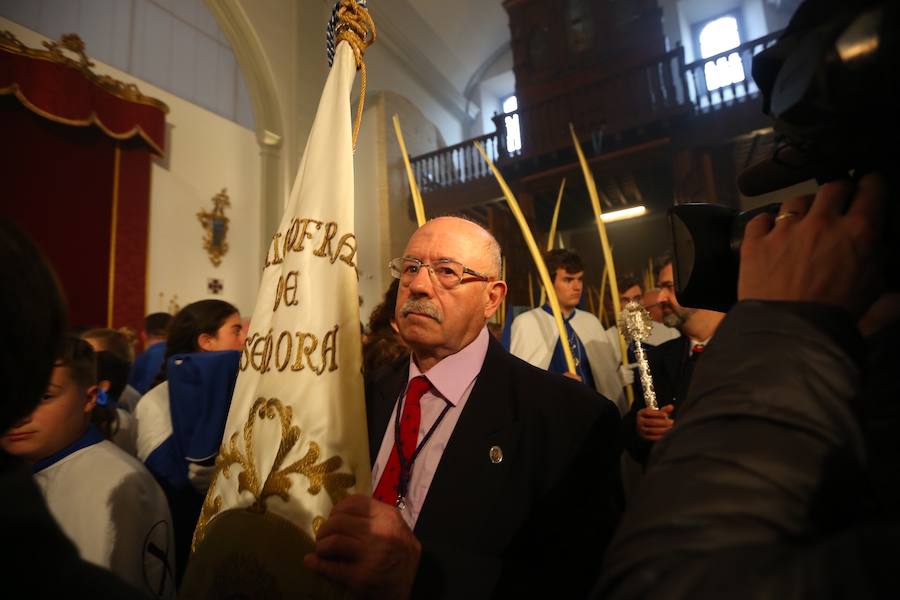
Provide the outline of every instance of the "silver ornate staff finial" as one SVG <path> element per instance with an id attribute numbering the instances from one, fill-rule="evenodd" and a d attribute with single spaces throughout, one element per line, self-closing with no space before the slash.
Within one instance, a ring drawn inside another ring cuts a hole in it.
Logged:
<path id="1" fill-rule="evenodd" d="M 636 301 L 632 300 L 625 305 L 618 317 L 617 322 L 619 330 L 628 342 L 634 342 L 636 358 L 640 373 L 640 379 L 646 406 L 654 410 L 658 409 L 648 361 L 641 342 L 649 337 L 652 327 L 652 322 L 649 312 Z"/>

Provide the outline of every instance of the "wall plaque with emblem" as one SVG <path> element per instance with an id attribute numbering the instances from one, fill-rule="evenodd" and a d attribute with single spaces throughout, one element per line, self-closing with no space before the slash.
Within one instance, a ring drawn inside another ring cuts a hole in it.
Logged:
<path id="1" fill-rule="evenodd" d="M 228 231 L 229 219 L 225 214 L 225 208 L 230 208 L 230 203 L 226 187 L 212 198 L 213 206 L 213 211 L 199 211 L 197 216 L 205 232 L 203 247 L 207 252 L 212 263 L 216 268 L 220 265 L 223 257 L 228 251 L 227 235 Z"/>

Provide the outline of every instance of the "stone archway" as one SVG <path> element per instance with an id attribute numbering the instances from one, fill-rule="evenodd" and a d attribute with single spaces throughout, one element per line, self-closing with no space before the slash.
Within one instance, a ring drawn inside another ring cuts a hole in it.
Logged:
<path id="1" fill-rule="evenodd" d="M 262 264 L 271 235 L 277 228 L 282 217 L 286 193 L 287 176 L 282 158 L 282 142 L 285 130 L 273 73 L 263 50 L 263 46 L 245 11 L 238 0 L 205 0 L 205 4 L 216 19 L 233 50 L 246 82 L 255 114 L 257 142 L 260 148 L 260 198 L 261 202 L 260 235 L 261 243 L 259 264 Z"/>

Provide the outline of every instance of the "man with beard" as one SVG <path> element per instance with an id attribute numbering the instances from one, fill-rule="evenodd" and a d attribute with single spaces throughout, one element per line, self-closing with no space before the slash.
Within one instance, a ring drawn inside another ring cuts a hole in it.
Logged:
<path id="1" fill-rule="evenodd" d="M 618 519 L 620 501 L 618 415 L 614 405 L 576 381 L 537 368 L 509 354 L 485 327 L 506 294 L 506 283 L 500 280 L 500 249 L 495 239 L 481 226 L 461 218 L 443 217 L 427 222 L 412 235 L 402 256 L 389 262 L 391 274 L 400 281 L 395 313 L 400 335 L 412 351 L 409 362 L 367 385 L 367 411 L 374 497 L 354 495 L 338 503 L 318 530 L 315 551 L 304 558 L 306 566 L 364 597 L 405 598 L 584 597 L 597 573 L 597 566 Z"/>
<path id="2" fill-rule="evenodd" d="M 659 263 L 663 265 L 658 274 L 658 286 L 660 290 L 657 301 L 662 311 L 663 323 L 680 331 L 683 335 L 646 351 L 659 410 L 650 408 L 645 404 L 639 378 L 635 378 L 636 393 L 633 405 L 622 421 L 624 447 L 644 467 L 654 443 L 661 439 L 673 427 L 675 413 L 687 395 L 694 366 L 724 317 L 724 313 L 702 309 L 685 308 L 678 303 L 674 291 L 673 265 L 670 257 L 665 257 Z"/>

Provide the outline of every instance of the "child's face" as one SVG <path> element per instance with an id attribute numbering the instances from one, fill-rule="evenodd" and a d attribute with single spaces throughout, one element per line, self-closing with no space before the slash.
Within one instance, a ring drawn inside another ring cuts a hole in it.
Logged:
<path id="1" fill-rule="evenodd" d="M 8 453 L 18 456 L 32 463 L 52 455 L 68 446 L 82 436 L 89 422 L 91 412 L 96 402 L 96 386 L 86 389 L 81 388 L 73 379 L 69 367 L 56 365 L 53 370 L 51 380 L 47 390 L 38 406 L 30 415 L 19 422 L 0 438 L 0 445 Z"/>

